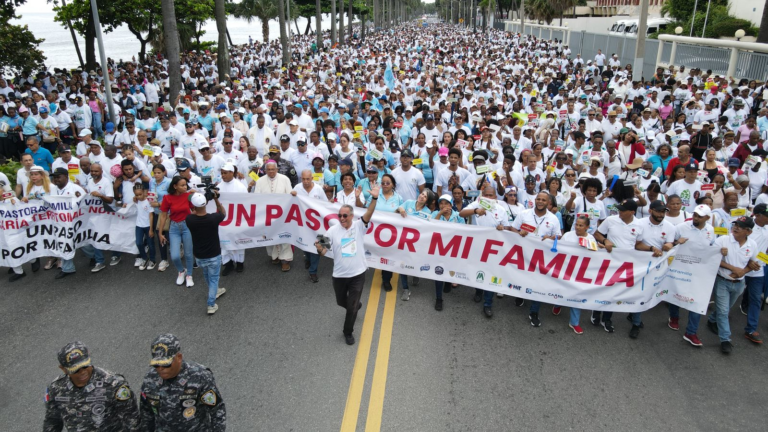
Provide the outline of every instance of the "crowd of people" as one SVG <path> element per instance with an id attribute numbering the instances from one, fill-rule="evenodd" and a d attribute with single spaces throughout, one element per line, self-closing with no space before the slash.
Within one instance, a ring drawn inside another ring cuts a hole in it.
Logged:
<path id="1" fill-rule="evenodd" d="M 649 79 L 601 52 L 594 59 L 584 59 L 561 42 L 490 29 L 484 36 L 456 26 L 403 24 L 393 31 L 375 33 L 337 47 L 315 45 L 313 36 L 294 36 L 291 63 L 283 66 L 278 42 L 231 47 L 231 68 L 220 82 L 214 54 L 192 51 L 181 56 L 182 94 L 170 101 L 166 59 L 111 62 L 106 69 L 42 72 L 0 82 L 0 154 L 23 163 L 12 186 L 6 177 L 5 203 L 27 202 L 48 195 L 93 195 L 114 208 L 136 203 L 137 271 L 166 271 L 173 262 L 177 284 L 193 287 L 197 237 L 190 229 L 189 216 L 216 212 L 214 201 L 200 201 L 204 183 L 216 184 L 221 194 L 240 192 L 300 195 L 338 204 L 349 217 L 351 208 L 362 207 L 445 223 L 471 224 L 580 245 L 591 250 L 638 249 L 657 256 L 684 242 L 719 247 L 723 256 L 713 292 L 714 304 L 706 326 L 719 336 L 723 353 L 732 352 L 728 312 L 744 291 L 740 308 L 748 318 L 743 336 L 755 344 L 763 343 L 756 326 L 768 287 L 761 254 L 768 250 L 768 172 L 763 141 L 768 131 L 765 84 L 683 67 L 660 68 Z M 266 248 L 270 260 L 284 272 L 291 271 L 295 250 L 285 243 Z M 219 251 L 223 277 L 244 270 L 245 251 Z M 73 260 L 33 260 L 31 270 L 59 268 L 57 280 L 76 272 Z M 699 315 L 689 311 L 683 339 L 700 348 Z M 317 253 L 303 253 L 309 281 L 318 282 L 319 255 L 329 250 L 319 243 Z M 91 273 L 108 268 L 104 251 L 87 246 L 80 251 L 91 259 Z M 590 323 L 610 333 L 615 330 L 611 312 L 591 312 Z M 473 295 L 487 317 L 493 317 L 494 292 L 478 290 Z M 108 120 L 103 74 L 109 73 L 117 118 Z M 442 311 L 444 298 L 456 285 L 435 281 L 435 310 Z M 401 276 L 401 300 L 407 301 L 420 279 Z M 356 317 L 358 301 L 336 293 L 339 304 Z M 529 302 L 530 325 L 541 326 L 540 302 Z M 643 327 L 640 313 L 632 313 L 629 336 L 636 339 Z M 668 328 L 679 331 L 679 308 L 669 304 Z M 206 276 L 209 286 L 208 314 L 215 312 L 216 283 Z M 571 308 L 569 326 L 582 335 L 579 309 Z M 382 271 L 382 289 L 392 291 L 392 272 Z M 27 276 L 22 266 L 9 270 L 11 282 Z M 108 266 L 119 265 L 123 254 L 111 251 Z M 343 332 L 351 337 L 354 316 Z"/>

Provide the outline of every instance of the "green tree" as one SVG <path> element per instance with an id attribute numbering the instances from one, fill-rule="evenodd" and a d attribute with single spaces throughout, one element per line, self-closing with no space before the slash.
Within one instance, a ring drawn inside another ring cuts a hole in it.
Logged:
<path id="1" fill-rule="evenodd" d="M 250 24 L 253 20 L 258 18 L 261 22 L 262 36 L 264 44 L 269 41 L 269 21 L 278 18 L 278 13 L 277 6 L 273 0 L 243 0 L 239 3 L 230 3 L 228 6 L 230 12 L 234 17 L 244 19 Z"/>
<path id="2" fill-rule="evenodd" d="M 20 18 L 16 13 L 16 7 L 24 4 L 27 0 L 5 0 L 0 3 L 0 44 L 4 49 L 0 51 L 0 74 L 13 74 L 23 71 L 28 71 L 43 68 L 46 58 L 38 48 L 43 39 L 37 39 L 26 25 L 22 26 L 10 24 L 10 20 Z"/>
<path id="3" fill-rule="evenodd" d="M 231 69 L 229 61 L 229 51 L 227 42 L 227 30 L 226 19 L 225 0 L 215 0 L 215 20 L 217 25 L 218 37 L 218 48 L 217 65 L 219 78 L 219 82 L 223 82 L 227 80 L 227 76 Z"/>
<path id="4" fill-rule="evenodd" d="M 175 12 L 175 7 L 174 0 L 161 0 L 163 27 L 163 31 L 168 61 L 170 100 L 175 101 L 178 96 L 181 89 L 180 54 L 180 48 L 179 35 L 177 29 L 177 18 Z"/>

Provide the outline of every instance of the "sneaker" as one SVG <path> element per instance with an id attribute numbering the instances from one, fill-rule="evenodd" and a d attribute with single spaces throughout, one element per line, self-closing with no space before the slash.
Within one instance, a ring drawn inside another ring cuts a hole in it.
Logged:
<path id="1" fill-rule="evenodd" d="M 382 286 L 385 292 L 389 292 L 392 290 L 392 286 L 390 282 L 387 281 L 382 283 Z"/>
<path id="2" fill-rule="evenodd" d="M 739 309 L 742 314 L 746 316 L 748 315 L 748 307 L 745 307 L 744 303 L 742 303 L 739 305 Z"/>
<path id="3" fill-rule="evenodd" d="M 193 287 L 194 285 L 193 277 L 190 275 L 188 276 L 186 276 L 186 287 L 189 288 Z"/>
<path id="4" fill-rule="evenodd" d="M 158 267 L 158 271 L 161 272 L 165 271 L 169 266 L 169 264 L 167 260 L 163 260 L 159 263 Z"/>
<path id="5" fill-rule="evenodd" d="M 578 325 L 573 325 L 569 324 L 569 326 L 575 333 L 579 335 L 583 334 L 583 329 Z"/>
<path id="6" fill-rule="evenodd" d="M 224 288 L 218 288 L 216 295 L 216 299 L 217 299 L 222 296 L 222 295 L 226 293 L 226 289 Z"/>
<path id="7" fill-rule="evenodd" d="M 491 318 L 493 314 L 491 307 L 487 306 L 486 305 L 483 309 L 483 311 L 484 315 L 488 318 Z"/>
<path id="8" fill-rule="evenodd" d="M 408 301 L 410 298 L 410 290 L 408 289 L 404 289 L 402 294 L 401 296 L 401 300 L 404 301 Z"/>
<path id="9" fill-rule="evenodd" d="M 529 316 L 530 323 L 533 327 L 537 327 L 541 326 L 541 322 L 538 317 L 538 313 L 530 313 Z"/>
<path id="10" fill-rule="evenodd" d="M 745 337 L 752 342 L 756 344 L 762 344 L 763 342 L 758 332 L 756 331 L 755 331 L 751 333 L 745 333 Z"/>
<path id="11" fill-rule="evenodd" d="M 436 299 L 435 308 L 436 311 L 442 311 L 443 309 L 443 300 L 441 299 Z"/>
<path id="12" fill-rule="evenodd" d="M 692 345 L 696 347 L 700 347 L 704 345 L 703 344 L 700 340 L 696 334 L 690 334 L 686 333 L 683 337 L 684 340 L 689 342 Z"/>
<path id="13" fill-rule="evenodd" d="M 114 266 L 120 263 L 121 259 L 121 256 L 112 256 L 110 260 L 110 266 Z"/>
<path id="14" fill-rule="evenodd" d="M 726 342 L 721 342 L 721 352 L 724 354 L 729 354 L 732 352 L 733 346 L 731 342 L 729 341 L 724 341 Z"/>
<path id="15" fill-rule="evenodd" d="M 233 270 L 234 272 L 234 264 L 231 260 L 222 267 L 221 276 L 224 277 L 228 276 Z"/>
<path id="16" fill-rule="evenodd" d="M 562 307 L 560 306 L 554 306 L 552 310 L 552 314 L 556 316 L 557 316 L 561 313 Z"/>
<path id="17" fill-rule="evenodd" d="M 626 317 L 627 321 L 631 323 L 632 321 L 632 313 L 628 313 Z M 641 329 L 644 328 L 644 324 L 641 320 L 641 322 L 639 326 Z"/>
<path id="18" fill-rule="evenodd" d="M 496 295 L 497 298 L 503 298 L 504 296 L 504 294 L 498 293 Z"/>
<path id="19" fill-rule="evenodd" d="M 611 320 L 606 320 L 608 321 L 604 321 L 601 323 L 605 331 L 609 333 L 613 333 L 614 331 L 614 327 Z"/>
<path id="20" fill-rule="evenodd" d="M 670 317 L 668 321 L 668 327 L 674 331 L 678 331 L 679 329 L 679 317 Z"/>
<path id="21" fill-rule="evenodd" d="M 630 331 L 629 336 L 629 337 L 633 339 L 637 339 L 639 335 L 640 327 L 635 325 L 633 325 Z"/>
<path id="22" fill-rule="evenodd" d="M 142 271 L 146 269 L 148 261 L 142 260 L 144 259 L 139 259 L 139 265 L 135 267 L 139 267 L 137 268 Z"/>
<path id="23" fill-rule="evenodd" d="M 24 272 L 20 274 L 13 273 L 9 278 L 9 282 L 14 282 L 26 276 L 26 273 Z"/>
<path id="24" fill-rule="evenodd" d="M 156 266 L 155 262 L 151 261 L 148 261 L 146 267 L 147 270 L 153 270 Z"/>
<path id="25" fill-rule="evenodd" d="M 142 261 L 144 261 L 140 258 L 138 256 L 135 260 L 134 265 L 134 267 L 138 267 L 140 266 Z"/>
<path id="26" fill-rule="evenodd" d="M 354 345 L 355 341 L 355 339 L 353 335 L 345 335 L 345 341 L 347 345 Z"/>
<path id="27" fill-rule="evenodd" d="M 717 324 L 718 323 L 707 320 L 707 325 L 708 329 L 714 333 L 714 334 L 719 335 L 719 329 Z"/>
<path id="28" fill-rule="evenodd" d="M 96 263 L 96 264 L 91 270 L 92 273 L 96 273 L 106 268 L 106 265 L 102 263 Z"/>
<path id="29" fill-rule="evenodd" d="M 473 301 L 476 303 L 478 303 L 482 300 L 482 296 L 478 293 L 475 293 L 473 297 Z"/>
<path id="30" fill-rule="evenodd" d="M 521 307 L 524 306 L 525 302 L 525 300 L 521 298 L 515 298 L 515 304 L 517 307 Z"/>
<path id="31" fill-rule="evenodd" d="M 208 316 L 209 315 L 213 315 L 218 309 L 218 305 L 216 304 L 213 305 L 215 306 L 209 306 L 207 309 Z"/>
<path id="32" fill-rule="evenodd" d="M 186 272 L 179 272 L 178 275 L 176 282 L 177 285 L 180 286 L 184 284 L 184 280 L 186 276 Z"/>
<path id="33" fill-rule="evenodd" d="M 592 311 L 591 317 L 590 319 L 591 323 L 595 326 L 597 326 L 601 324 L 601 312 L 597 311 Z"/>

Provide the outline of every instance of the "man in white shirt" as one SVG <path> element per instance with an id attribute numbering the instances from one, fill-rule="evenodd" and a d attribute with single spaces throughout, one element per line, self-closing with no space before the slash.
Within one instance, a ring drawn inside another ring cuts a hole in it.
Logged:
<path id="1" fill-rule="evenodd" d="M 198 121 L 195 119 L 190 120 L 184 125 L 185 129 L 185 134 L 180 137 L 179 144 L 183 151 L 184 158 L 195 159 L 192 150 L 198 151 L 202 145 L 207 143 L 205 138 L 197 132 Z"/>
<path id="2" fill-rule="evenodd" d="M 756 243 L 749 237 L 755 224 L 751 217 L 741 216 L 733 224 L 730 235 L 719 236 L 714 242 L 721 250 L 723 257 L 717 274 L 713 293 L 715 301 L 715 306 L 707 321 L 707 326 L 713 333 L 718 334 L 721 344 L 721 353 L 730 354 L 733 348 L 729 322 L 729 311 L 743 291 L 745 286 L 744 278 L 747 273 L 761 269 L 756 260 L 759 250 Z"/>
<path id="3" fill-rule="evenodd" d="M 160 122 L 161 128 L 155 132 L 155 136 L 160 142 L 160 146 L 163 152 L 169 159 L 173 157 L 172 150 L 181 139 L 181 135 L 178 130 L 172 127 L 168 116 L 162 115 L 160 118 Z"/>
<path id="4" fill-rule="evenodd" d="M 294 187 L 291 193 L 292 196 L 300 196 L 317 199 L 323 202 L 327 202 L 328 200 L 322 187 L 313 181 L 313 172 L 309 169 L 300 170 L 301 182 Z M 318 282 L 317 270 L 319 262 L 319 255 L 311 252 L 305 251 L 305 266 L 308 270 L 310 280 L 314 283 Z"/>
<path id="5" fill-rule="evenodd" d="M 220 194 L 239 193 L 248 193 L 247 188 L 243 183 L 235 178 L 235 173 L 236 169 L 234 165 L 230 163 L 224 163 L 220 171 L 221 181 L 217 185 Z M 223 266 L 221 274 L 222 277 L 228 276 L 234 270 L 238 272 L 243 272 L 244 256 L 245 250 L 222 250 L 222 264 Z"/>
<path id="6" fill-rule="evenodd" d="M 405 200 L 415 200 L 424 188 L 426 181 L 421 171 L 412 166 L 413 153 L 408 149 L 402 151 L 400 157 L 401 165 L 391 172 L 396 182 L 396 192 Z"/>
<path id="7" fill-rule="evenodd" d="M 643 228 L 639 221 L 634 215 L 638 207 L 637 202 L 632 199 L 627 199 L 616 206 L 619 212 L 618 215 L 610 216 L 603 221 L 599 226 L 594 236 L 597 241 L 604 244 L 606 251 L 610 253 L 614 248 L 625 249 L 635 249 L 638 237 L 642 237 Z M 601 312 L 593 312 L 591 322 L 595 325 L 602 324 L 606 332 L 612 333 L 615 330 L 611 320 L 612 316 L 612 312 L 603 312 L 601 318 Z M 640 326 L 639 317 L 632 324 Z"/>
<path id="8" fill-rule="evenodd" d="M 601 50 L 598 50 L 598 52 L 594 59 L 595 63 L 599 70 L 599 72 L 601 75 L 605 66 L 606 57 L 602 52 Z"/>
<path id="9" fill-rule="evenodd" d="M 745 328 L 745 338 L 758 345 L 763 342 L 757 330 L 759 316 L 763 303 L 762 297 L 764 290 L 765 267 L 761 261 L 756 262 L 761 268 L 753 271 L 745 275 L 745 286 L 746 286 L 741 305 L 741 312 L 747 314 L 747 324 Z M 749 238 L 757 244 L 757 249 L 760 253 L 768 251 L 768 207 L 764 202 L 755 206 L 753 210 L 753 216 L 755 225 Z"/>
<path id="10" fill-rule="evenodd" d="M 56 196 L 67 196 L 79 198 L 87 193 L 81 187 L 69 181 L 69 170 L 65 167 L 55 168 L 51 174 L 52 183 L 56 186 L 51 188 L 51 195 Z M 61 263 L 61 269 L 54 278 L 58 280 L 75 273 L 76 270 L 73 258 L 68 260 L 64 259 Z"/>
<path id="11" fill-rule="evenodd" d="M 711 246 L 714 242 L 716 238 L 713 227 L 709 222 L 712 212 L 709 206 L 705 205 L 699 205 L 694 210 L 691 221 L 685 222 L 675 226 L 675 243 L 679 245 L 684 243 L 691 242 L 695 248 L 705 248 Z M 694 346 L 699 347 L 704 346 L 697 335 L 701 315 L 689 310 L 687 327 L 683 338 Z M 670 317 L 668 323 L 669 328 L 676 331 L 679 329 L 679 306 L 669 303 L 669 313 Z"/>
<path id="12" fill-rule="evenodd" d="M 92 163 L 90 168 L 91 180 L 86 187 L 85 191 L 90 195 L 103 201 L 105 208 L 114 203 L 114 189 L 111 181 L 103 175 L 104 168 L 99 163 Z M 92 273 L 96 273 L 106 268 L 103 251 L 90 244 L 81 248 L 86 256 L 95 260 L 95 265 L 91 270 Z M 118 252 L 113 252 L 110 263 L 110 265 L 115 265 L 119 263 L 122 255 Z"/>
<path id="13" fill-rule="evenodd" d="M 678 195 L 682 201 L 683 209 L 687 212 L 692 212 L 696 205 L 696 201 L 700 196 L 702 183 L 697 180 L 698 170 L 697 164 L 690 163 L 685 166 L 685 177 L 681 180 L 676 181 L 672 183 L 667 190 L 667 196 Z M 707 195 L 711 194 L 707 191 Z"/>

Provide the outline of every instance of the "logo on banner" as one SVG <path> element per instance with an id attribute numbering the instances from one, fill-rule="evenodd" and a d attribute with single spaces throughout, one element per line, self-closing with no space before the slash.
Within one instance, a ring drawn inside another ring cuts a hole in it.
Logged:
<path id="1" fill-rule="evenodd" d="M 657 298 L 665 295 L 669 293 L 668 290 L 663 290 L 655 294 L 655 298 L 656 296 Z"/>
<path id="2" fill-rule="evenodd" d="M 570 302 L 585 303 L 587 302 L 587 299 L 565 299 Z"/>
<path id="3" fill-rule="evenodd" d="M 485 282 L 485 272 L 483 271 L 478 271 L 476 274 L 476 282 Z"/>
<path id="4" fill-rule="evenodd" d="M 380 258 L 380 263 L 386 265 L 394 265 L 392 260 L 390 260 L 386 258 Z"/>
<path id="5" fill-rule="evenodd" d="M 492 276 L 491 279 L 490 283 L 493 285 L 500 286 L 502 282 L 502 278 L 496 276 Z"/>
<path id="6" fill-rule="evenodd" d="M 682 294 L 675 294 L 674 297 L 679 300 L 685 302 L 690 303 L 694 303 L 695 301 L 693 298 L 681 295 Z"/>
<path id="7" fill-rule="evenodd" d="M 415 268 L 414 266 L 406 265 L 405 263 L 401 263 L 400 267 L 403 269 L 415 270 Z"/>
<path id="8" fill-rule="evenodd" d="M 452 277 L 454 277 L 456 272 L 454 271 L 449 271 L 449 275 Z"/>
<path id="9" fill-rule="evenodd" d="M 290 239 L 292 236 L 292 234 L 287 232 L 283 232 L 283 233 L 278 234 L 278 237 L 282 239 Z"/>
<path id="10" fill-rule="evenodd" d="M 556 299 L 562 299 L 563 297 L 562 295 L 551 293 L 549 293 L 548 296 L 554 297 Z"/>
<path id="11" fill-rule="evenodd" d="M 271 238 L 269 238 L 264 235 L 262 235 L 262 238 L 258 240 L 255 240 L 258 242 L 256 243 L 269 242 L 274 240 Z"/>
<path id="12" fill-rule="evenodd" d="M 611 303 L 610 301 L 600 300 L 595 300 L 595 303 L 603 305 L 610 305 Z"/>
<path id="13" fill-rule="evenodd" d="M 444 271 L 443 267 L 439 266 L 436 266 L 434 272 L 435 270 L 435 274 L 440 275 L 441 275 L 445 272 Z"/>
<path id="14" fill-rule="evenodd" d="M 530 288 L 526 288 L 525 292 L 528 294 L 535 294 L 545 296 L 546 294 L 542 292 L 538 291 L 536 291 Z"/>
<path id="15" fill-rule="evenodd" d="M 675 258 L 675 256 L 674 255 L 670 255 L 667 259 L 668 263 L 668 265 L 671 265 Z"/>
<path id="16" fill-rule="evenodd" d="M 243 238 L 245 239 L 239 239 L 235 240 L 235 244 L 244 245 L 253 243 L 253 239 L 247 238 Z"/>
<path id="17" fill-rule="evenodd" d="M 429 271 L 431 267 L 428 265 L 424 265 L 420 267 L 420 271 L 425 272 L 425 271 Z"/>
<path id="18" fill-rule="evenodd" d="M 307 244 L 303 242 L 303 238 L 302 237 L 298 237 L 297 242 L 299 244 L 303 246 L 308 246 Z"/>
<path id="19" fill-rule="evenodd" d="M 514 285 L 510 283 L 509 285 L 508 283 L 508 288 L 520 291 L 521 290 L 521 286 L 517 285 Z"/>

